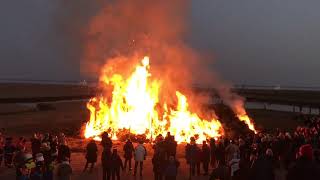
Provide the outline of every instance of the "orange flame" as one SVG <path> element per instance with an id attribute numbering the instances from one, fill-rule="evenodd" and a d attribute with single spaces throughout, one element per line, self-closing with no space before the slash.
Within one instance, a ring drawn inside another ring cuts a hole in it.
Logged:
<path id="1" fill-rule="evenodd" d="M 149 71 L 149 57 L 144 57 L 139 65 L 136 66 L 130 77 L 126 79 L 121 74 L 113 74 L 111 77 L 107 76 L 102 76 L 103 83 L 113 86 L 112 98 L 104 96 L 92 98 L 87 104 L 90 114 L 90 119 L 86 126 L 84 134 L 85 138 L 94 138 L 99 141 L 99 135 L 105 131 L 111 132 L 112 138 L 117 139 L 117 133 L 121 130 L 128 130 L 134 134 L 145 134 L 147 138 L 151 138 L 160 134 L 164 134 L 168 131 L 172 133 L 178 142 L 187 142 L 192 137 L 196 135 L 198 144 L 208 138 L 219 138 L 223 133 L 223 129 L 221 123 L 216 119 L 206 120 L 202 119 L 195 113 L 189 111 L 187 97 L 178 91 L 175 92 L 177 104 L 176 107 L 168 107 L 166 102 L 159 106 L 159 93 L 161 86 L 159 81 L 151 79 L 151 75 Z M 155 107 L 160 107 L 163 113 L 159 113 L 159 108 Z M 112 99 L 110 104 L 110 98 Z"/>

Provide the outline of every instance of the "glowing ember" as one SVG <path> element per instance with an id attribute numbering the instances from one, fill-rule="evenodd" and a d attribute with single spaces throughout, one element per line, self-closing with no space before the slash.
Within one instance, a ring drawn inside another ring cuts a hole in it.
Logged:
<path id="1" fill-rule="evenodd" d="M 149 70 L 149 57 L 144 57 L 139 66 L 138 64 L 130 76 L 126 80 L 121 74 L 114 74 L 110 77 L 104 75 L 101 79 L 104 83 L 113 87 L 112 97 L 102 96 L 93 98 L 88 102 L 87 107 L 90 112 L 90 119 L 86 126 L 84 134 L 86 138 L 92 137 L 99 141 L 99 136 L 102 132 L 107 131 L 111 133 L 113 139 L 117 138 L 117 133 L 122 130 L 126 130 L 134 134 L 145 134 L 147 138 L 151 138 L 161 134 L 165 134 L 168 130 L 173 134 L 178 142 L 185 142 L 189 141 L 190 137 L 197 136 L 197 142 L 201 142 L 206 139 L 212 137 L 216 138 L 221 136 L 223 132 L 221 124 L 217 119 L 206 120 L 202 119 L 196 114 L 189 111 L 187 99 L 185 95 L 178 91 L 175 92 L 176 97 L 175 102 L 177 102 L 176 107 L 168 106 L 166 102 L 160 104 L 159 97 L 160 85 L 159 81 L 152 80 Z"/>

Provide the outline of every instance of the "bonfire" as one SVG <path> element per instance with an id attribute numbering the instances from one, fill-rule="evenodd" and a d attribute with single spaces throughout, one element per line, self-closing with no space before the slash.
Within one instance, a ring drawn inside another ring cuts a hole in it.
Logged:
<path id="1" fill-rule="evenodd" d="M 129 69 L 128 75 L 118 73 L 108 74 L 103 73 L 100 78 L 101 83 L 112 88 L 91 99 L 87 104 L 90 114 L 90 118 L 86 125 L 84 133 L 85 138 L 93 138 L 100 141 L 100 135 L 104 132 L 108 132 L 114 140 L 118 139 L 121 133 L 124 132 L 136 135 L 143 135 L 150 140 L 161 134 L 163 135 L 169 132 L 173 135 L 178 143 L 189 142 L 191 137 L 196 137 L 197 144 L 210 138 L 218 139 L 219 137 L 223 136 L 224 132 L 222 125 L 217 117 L 213 116 L 209 118 L 205 118 L 197 113 L 197 109 L 191 108 L 187 96 L 182 92 L 178 90 L 173 91 L 166 97 L 172 97 L 172 101 L 168 102 L 160 95 L 162 91 L 161 77 L 154 77 L 150 72 L 150 59 L 146 56 L 134 66 Z M 239 111 L 238 118 L 246 123 L 251 130 L 256 132 L 253 124 L 250 118 L 246 115 L 245 111 Z"/>

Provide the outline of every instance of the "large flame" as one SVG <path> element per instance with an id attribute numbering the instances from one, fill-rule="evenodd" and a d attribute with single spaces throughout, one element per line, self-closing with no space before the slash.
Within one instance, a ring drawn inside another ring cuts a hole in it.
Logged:
<path id="1" fill-rule="evenodd" d="M 195 113 L 189 111 L 187 97 L 177 90 L 175 94 L 176 107 L 170 106 L 165 102 L 160 105 L 159 101 L 161 85 L 157 80 L 152 79 L 149 70 L 149 57 L 144 57 L 140 64 L 135 67 L 135 69 L 129 77 L 125 78 L 119 74 L 114 74 L 110 77 L 105 75 L 101 78 L 104 83 L 113 86 L 112 98 L 103 96 L 93 98 L 88 102 L 87 107 L 90 111 L 90 119 L 86 126 L 84 134 L 86 138 L 92 137 L 98 139 L 100 134 L 106 131 L 111 133 L 113 139 L 116 139 L 117 133 L 122 130 L 127 130 L 134 134 L 145 134 L 147 138 L 151 138 L 160 134 L 164 134 L 169 131 L 173 134 L 178 142 L 187 142 L 192 136 L 197 136 L 197 142 L 201 142 L 209 138 L 217 138 L 221 136 L 223 132 L 221 123 L 216 119 L 206 120 L 202 119 Z"/>

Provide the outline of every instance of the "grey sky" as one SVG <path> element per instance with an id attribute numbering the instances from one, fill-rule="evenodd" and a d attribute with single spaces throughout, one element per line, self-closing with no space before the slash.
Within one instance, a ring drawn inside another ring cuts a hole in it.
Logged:
<path id="1" fill-rule="evenodd" d="M 318 73 L 320 66 L 320 0 L 203 0 L 193 0 L 191 21 L 192 29 L 192 42 L 194 46 L 202 50 L 206 50 L 214 54 L 212 65 L 221 75 L 225 79 L 238 84 L 242 83 L 251 84 L 265 84 L 272 85 L 276 84 L 306 86 L 319 86 L 320 80 Z M 57 22 L 55 15 L 59 12 L 63 12 L 54 0 L 30 0 L 26 1 L 16 0 L 2 0 L 0 8 L 0 78 L 48 79 L 57 80 L 70 80 L 79 78 L 79 55 L 69 51 L 74 44 L 67 41 L 70 33 L 63 30 L 63 24 Z"/>

